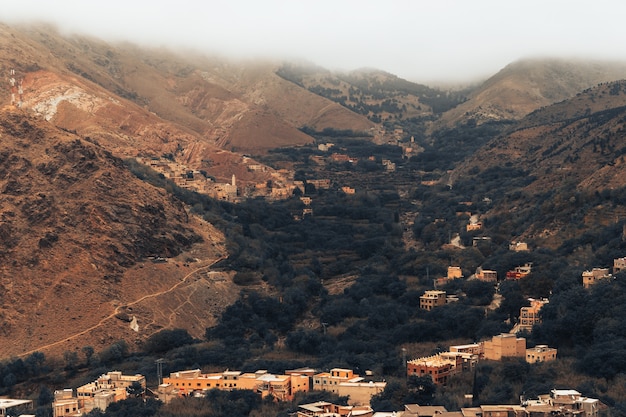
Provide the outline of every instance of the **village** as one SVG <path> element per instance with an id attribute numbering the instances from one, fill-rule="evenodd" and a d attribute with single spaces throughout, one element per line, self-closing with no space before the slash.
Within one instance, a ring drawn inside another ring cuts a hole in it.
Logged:
<path id="1" fill-rule="evenodd" d="M 74 389 L 70 388 L 54 391 L 53 417 L 80 417 L 96 409 L 104 411 L 113 403 L 132 397 L 152 397 L 166 403 L 178 398 L 204 396 L 209 390 L 252 390 L 262 398 L 272 397 L 275 401 L 293 401 L 297 393 L 313 391 L 329 391 L 339 396 L 348 398 L 348 404 L 344 405 L 321 401 L 299 405 L 293 415 L 299 417 L 390 417 L 394 416 L 439 417 L 540 417 L 563 416 L 597 417 L 605 407 L 598 399 L 584 397 L 580 392 L 570 389 L 554 389 L 533 399 L 522 398 L 520 404 L 483 405 L 462 407 L 460 411 L 448 411 L 442 406 L 405 404 L 404 409 L 391 412 L 375 412 L 369 404 L 372 397 L 385 389 L 386 384 L 384 380 L 376 382 L 368 370 L 363 378 L 349 369 L 334 368 L 327 372 L 318 372 L 312 368 L 288 370 L 282 375 L 275 375 L 261 369 L 251 374 L 230 370 L 214 373 L 203 373 L 198 369 L 174 372 L 163 378 L 155 389 L 146 388 L 146 378 L 141 375 L 124 375 L 118 371 L 108 372 L 94 381 Z M 516 356 L 521 352 L 525 342 L 514 336 L 502 335 L 483 345 L 451 346 L 449 354 L 441 354 L 441 358 L 452 358 L 449 367 L 441 373 L 449 372 L 446 378 L 456 372 L 470 371 L 481 356 L 481 349 L 497 356 Z M 431 357 L 407 361 L 407 377 L 418 375 L 428 375 L 438 384 L 446 382 L 436 374 L 440 371 L 437 365 L 429 364 Z M 29 417 L 28 411 L 33 409 L 33 400 L 0 399 L 0 415 L 17 415 Z M 556 352 L 540 356 L 552 361 Z M 471 405 L 471 394 L 465 397 Z M 424 368 L 430 367 L 429 372 L 423 372 Z M 471 358 L 469 363 L 462 358 Z"/>

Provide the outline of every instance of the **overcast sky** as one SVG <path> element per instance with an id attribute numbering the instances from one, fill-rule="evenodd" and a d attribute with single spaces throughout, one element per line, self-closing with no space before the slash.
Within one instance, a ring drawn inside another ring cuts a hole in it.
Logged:
<path id="1" fill-rule="evenodd" d="M 11 23 L 17 20 L 43 20 L 55 23 L 67 30 L 92 34 L 108 41 L 129 40 L 136 43 L 160 46 L 186 45 L 211 52 L 239 57 L 299 58 L 307 60 L 329 69 L 350 70 L 366 67 L 378 68 L 416 82 L 443 80 L 461 81 L 491 75 L 509 63 L 528 56 L 558 56 L 626 60 L 626 3 L 622 0 L 567 1 L 557 0 L 384 0 L 226 0 L 218 1 L 184 0 L 0 0 L 0 20 Z"/>

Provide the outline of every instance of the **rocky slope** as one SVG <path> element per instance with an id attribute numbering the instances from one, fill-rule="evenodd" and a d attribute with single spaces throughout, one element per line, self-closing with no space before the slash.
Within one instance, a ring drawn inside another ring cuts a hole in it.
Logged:
<path id="1" fill-rule="evenodd" d="M 274 74 L 278 64 L 261 62 L 231 62 L 224 59 L 207 57 L 187 51 L 179 53 L 163 50 L 141 49 L 132 45 L 111 45 L 98 40 L 79 36 L 63 37 L 51 27 L 33 26 L 16 28 L 0 25 L 0 47 L 5 57 L 4 68 L 17 68 L 18 75 L 24 78 L 25 105 L 66 128 L 83 132 L 86 127 L 111 131 L 111 120 L 118 122 L 120 113 L 129 113 L 116 136 L 137 142 L 155 141 L 158 148 L 164 141 L 202 144 L 208 154 L 216 147 L 250 153 L 280 146 L 310 143 L 312 138 L 298 130 L 305 125 L 321 130 L 328 127 L 357 130 L 373 127 L 370 121 L 332 102 L 291 84 Z M 78 107 L 83 113 L 73 119 L 61 116 L 51 117 L 50 112 L 67 103 Z M 87 108 L 78 102 L 87 96 L 98 97 L 93 107 Z"/>
<path id="2" fill-rule="evenodd" d="M 88 331 L 75 342 L 100 346 L 128 331 L 128 324 L 114 319 L 105 326 L 96 326 L 104 318 L 119 312 L 114 308 L 176 285 L 190 271 L 166 265 L 154 265 L 149 275 L 140 267 L 151 257 L 175 258 L 197 248 L 216 246 L 196 258 L 206 263 L 221 257 L 221 234 L 205 223 L 200 227 L 190 218 L 182 204 L 161 191 L 139 180 L 126 170 L 122 162 L 105 149 L 78 136 L 55 128 L 48 123 L 19 109 L 5 108 L 0 111 L 0 273 L 0 343 L 3 347 L 1 357 L 23 353 L 65 340 L 94 326 L 104 333 L 97 337 Z M 140 341 L 159 328 L 170 324 L 169 319 L 157 320 L 152 315 L 169 311 L 161 306 L 153 305 L 144 312 L 142 332 L 135 335 Z M 208 313 L 199 323 L 209 323 L 215 318 Z M 67 350 L 73 347 L 72 342 L 57 347 Z M 187 318 L 185 309 L 179 312 Z"/>
<path id="3" fill-rule="evenodd" d="M 625 215 L 624 207 L 593 203 L 600 194 L 615 195 L 617 201 L 626 186 L 626 173 L 624 133 L 626 129 L 626 80 L 602 84 L 580 93 L 573 98 L 533 112 L 520 121 L 511 131 L 494 139 L 451 173 L 452 184 L 470 177 L 485 196 L 497 201 L 487 215 L 518 219 L 526 218 L 527 225 L 515 232 L 528 236 L 548 238 L 557 246 L 567 239 L 580 234 L 582 230 L 570 230 L 571 211 L 585 218 L 586 226 L 607 225 Z M 486 182 L 493 185 L 488 189 L 481 185 Z M 509 188 L 500 188 L 504 184 L 509 184 Z M 515 182 L 520 187 L 512 187 Z"/>
<path id="4" fill-rule="evenodd" d="M 512 63 L 484 82 L 481 87 L 470 94 L 467 101 L 445 113 L 435 125 L 439 127 L 450 126 L 470 120 L 478 124 L 493 121 L 506 121 L 519 120 L 536 109 L 571 98 L 583 90 L 604 82 L 614 81 L 626 78 L 626 63 L 556 59 L 528 59 Z"/>

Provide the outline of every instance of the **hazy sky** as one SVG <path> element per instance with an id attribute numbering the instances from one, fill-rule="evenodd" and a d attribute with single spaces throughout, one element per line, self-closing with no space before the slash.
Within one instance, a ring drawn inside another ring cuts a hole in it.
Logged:
<path id="1" fill-rule="evenodd" d="M 350 70 L 365 67 L 378 68 L 413 81 L 464 80 L 493 74 L 512 61 L 529 56 L 560 56 L 626 60 L 626 3 L 622 0 L 567 1 L 555 0 L 387 0 L 383 1 L 355 0 L 229 0 L 216 1 L 188 0 L 0 0 L 0 20 L 10 23 L 16 20 L 46 20 L 72 31 L 88 33 L 110 41 L 123 40 L 160 46 L 188 45 L 195 48 L 240 57 L 271 57 L 304 59 L 330 69 Z"/>

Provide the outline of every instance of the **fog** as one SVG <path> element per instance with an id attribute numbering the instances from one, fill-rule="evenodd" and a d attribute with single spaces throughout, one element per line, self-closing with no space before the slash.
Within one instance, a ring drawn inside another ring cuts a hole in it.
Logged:
<path id="1" fill-rule="evenodd" d="M 472 80 L 491 75 L 513 61 L 530 56 L 574 57 L 622 60 L 626 36 L 622 21 L 626 11 L 626 2 L 615 0 L 578 1 L 544 0 L 509 1 L 497 0 L 389 0 L 385 2 L 364 0 L 325 0 L 307 1 L 289 0 L 169 1 L 118 0 L 98 1 L 72 0 L 0 0 L 0 20 L 9 24 L 36 21 L 51 22 L 64 31 L 89 34 L 111 42 L 124 40 L 148 46 L 187 47 L 237 58 L 302 59 L 333 70 L 350 70 L 366 67 L 381 69 L 412 81 L 423 82 Z"/>

